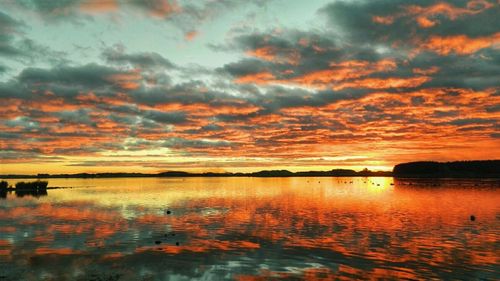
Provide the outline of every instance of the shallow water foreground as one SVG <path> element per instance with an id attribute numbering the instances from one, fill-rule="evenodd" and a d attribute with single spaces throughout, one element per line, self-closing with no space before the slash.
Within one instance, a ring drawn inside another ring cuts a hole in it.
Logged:
<path id="1" fill-rule="evenodd" d="M 479 180 L 399 181 L 389 178 L 119 178 L 115 179 L 49 179 L 49 186 L 66 186 L 75 188 L 49 190 L 46 196 L 8 194 L 5 199 L 0 198 L 0 280 L 259 280 L 288 279 L 328 280 L 339 279 L 494 279 L 500 276 L 499 252 L 500 248 L 500 190 L 498 181 Z"/>

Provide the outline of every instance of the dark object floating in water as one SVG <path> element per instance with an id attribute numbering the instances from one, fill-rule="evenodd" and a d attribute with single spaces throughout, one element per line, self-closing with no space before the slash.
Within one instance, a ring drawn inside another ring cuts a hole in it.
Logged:
<path id="1" fill-rule="evenodd" d="M 9 186 L 6 181 L 0 181 L 0 198 L 6 198 L 7 192 L 14 191 L 17 197 L 23 197 L 29 195 L 36 197 L 45 196 L 47 195 L 47 189 L 48 181 L 42 181 L 39 180 L 31 182 L 19 182 L 15 184 L 15 187 Z"/>
<path id="2" fill-rule="evenodd" d="M 170 234 L 173 236 L 175 236 L 175 233 Z"/>
<path id="3" fill-rule="evenodd" d="M 168 214 L 171 214 L 171 211 L 169 210 L 168 209 L 166 213 Z"/>
<path id="4" fill-rule="evenodd" d="M 5 181 L 0 181 L 0 198 L 4 199 L 7 198 L 8 183 Z M 2 279 L 1 275 L 0 278 L 1 279 Z"/>
<path id="5" fill-rule="evenodd" d="M 20 182 L 16 183 L 15 188 L 17 190 L 21 189 L 26 190 L 46 190 L 47 188 L 48 182 L 46 181 L 35 181 L 33 182 Z"/>
<path id="6" fill-rule="evenodd" d="M 161 241 L 160 240 L 156 240 L 155 243 L 156 244 L 161 244 Z"/>
<path id="7" fill-rule="evenodd" d="M 181 244 L 178 242 L 176 242 L 176 246 L 179 246 Z"/>
<path id="8" fill-rule="evenodd" d="M 471 221 L 475 221 L 476 219 L 477 218 L 473 215 L 471 215 L 470 218 Z"/>

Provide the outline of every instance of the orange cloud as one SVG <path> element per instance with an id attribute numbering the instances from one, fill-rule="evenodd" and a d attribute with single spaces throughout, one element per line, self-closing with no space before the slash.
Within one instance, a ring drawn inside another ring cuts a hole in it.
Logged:
<path id="1" fill-rule="evenodd" d="M 185 34 L 184 36 L 185 40 L 190 41 L 191 41 L 196 37 L 199 35 L 198 31 L 192 30 L 194 31 L 190 31 L 186 33 Z"/>
<path id="2" fill-rule="evenodd" d="M 256 112 L 260 109 L 260 107 L 253 105 L 245 103 L 237 103 L 229 105 L 213 105 L 201 103 L 186 104 L 178 103 L 168 103 L 166 104 L 157 104 L 151 107 L 147 106 L 140 106 L 141 109 L 155 109 L 163 111 L 183 111 L 188 112 L 190 116 L 202 117 L 213 116 L 220 114 L 228 114 L 233 115 L 244 114 L 248 114 Z"/>
<path id="3" fill-rule="evenodd" d="M 317 71 L 298 77 L 291 79 L 291 82 L 299 84 L 320 88 L 324 88 L 329 84 L 340 81 L 362 77 L 377 72 L 384 72 L 396 69 L 396 63 L 392 60 L 386 59 L 376 62 L 371 62 L 355 60 L 351 61 L 346 61 L 338 63 L 330 63 L 331 69 Z"/>
<path id="4" fill-rule="evenodd" d="M 268 84 L 274 81 L 276 82 L 275 77 L 272 73 L 268 72 L 259 72 L 261 73 L 252 74 L 241 76 L 236 79 L 235 80 L 236 83 L 244 84 L 248 83 L 261 84 Z"/>
<path id="5" fill-rule="evenodd" d="M 131 98 L 127 95 L 122 93 L 117 93 L 113 96 L 97 96 L 92 92 L 88 92 L 90 93 L 79 94 L 76 98 L 76 100 L 78 100 L 80 105 L 91 106 L 95 105 L 96 104 L 102 104 L 115 105 L 117 106 L 126 104 L 132 102 Z"/>
<path id="6" fill-rule="evenodd" d="M 247 51 L 246 54 L 250 56 L 252 56 L 268 61 L 273 61 L 276 57 L 276 49 L 272 47 L 266 46 L 267 47 L 263 47 L 252 50 Z"/>
<path id="7" fill-rule="evenodd" d="M 424 28 L 428 28 L 432 27 L 436 25 L 436 22 L 428 19 L 427 17 L 418 17 L 417 20 L 418 25 Z"/>
<path id="8" fill-rule="evenodd" d="M 108 81 L 113 83 L 117 85 L 121 88 L 127 90 L 131 90 L 139 88 L 140 84 L 140 80 L 142 79 L 142 75 L 137 71 L 131 71 L 133 72 L 118 74 L 110 75 L 107 79 Z"/>
<path id="9" fill-rule="evenodd" d="M 471 38 L 465 35 L 447 36 L 432 36 L 418 45 L 418 50 L 428 50 L 433 51 L 441 55 L 447 55 L 453 52 L 460 55 L 468 55 L 476 52 L 482 49 L 491 47 L 498 49 L 500 45 L 500 31 L 490 36 L 479 37 L 475 38 Z"/>
<path id="10" fill-rule="evenodd" d="M 440 68 L 435 66 L 425 69 L 417 68 L 412 69 L 413 73 L 421 75 L 429 75 L 434 74 L 438 72 L 439 72 Z"/>
<path id="11" fill-rule="evenodd" d="M 118 5 L 116 1 L 114 0 L 86 0 L 80 4 L 80 9 L 86 12 L 110 12 L 115 11 L 118 9 Z"/>
<path id="12" fill-rule="evenodd" d="M 296 77 L 289 79 L 277 79 L 271 72 L 262 72 L 239 77 L 234 81 L 237 83 L 251 83 L 263 85 L 266 84 L 292 84 L 322 89 L 326 88 L 330 84 L 346 80 L 363 77 L 378 72 L 385 72 L 393 70 L 396 68 L 396 64 L 394 60 L 390 59 L 386 59 L 376 62 L 360 61 L 358 60 L 346 61 L 338 63 L 333 62 L 330 64 L 331 68 L 329 69 L 315 71 Z"/>
<path id="13" fill-rule="evenodd" d="M 293 65 L 297 65 L 300 60 L 300 54 L 296 50 L 284 49 L 279 49 L 275 47 L 271 46 L 262 47 L 255 49 L 246 51 L 246 54 L 266 61 L 270 61 L 278 63 L 288 63 Z"/>
<path id="14" fill-rule="evenodd" d="M 173 14 L 177 13 L 181 11 L 181 7 L 177 5 L 176 1 L 174 0 L 149 0 L 151 1 L 147 1 L 147 8 L 151 14 L 152 15 L 160 18 L 164 18 L 168 17 Z"/>
<path id="15" fill-rule="evenodd" d="M 401 88 L 414 88 L 419 86 L 426 82 L 431 80 L 431 78 L 426 76 L 419 76 L 421 77 L 403 78 L 392 77 L 386 78 L 369 78 L 357 80 L 350 82 L 342 83 L 333 87 L 334 90 L 340 90 L 346 88 L 359 88 L 378 89 Z"/>
<path id="16" fill-rule="evenodd" d="M 451 20 L 455 20 L 459 16 L 470 14 L 475 14 L 480 12 L 483 10 L 472 10 L 464 8 L 459 8 L 454 6 L 447 3 L 442 2 L 427 7 L 423 7 L 415 5 L 413 5 L 406 7 L 406 10 L 409 15 L 415 15 L 418 17 L 416 19 L 420 26 L 426 28 L 431 27 L 437 24 L 437 20 L 430 19 L 437 15 L 443 15 L 447 17 Z"/>
<path id="17" fill-rule="evenodd" d="M 466 15 L 472 15 L 480 13 L 495 6 L 491 3 L 485 0 L 472 0 L 467 3 L 466 8 L 460 8 L 445 2 L 440 2 L 426 7 L 415 5 L 411 5 L 404 7 L 404 11 L 391 16 L 373 16 L 372 21 L 379 24 L 389 25 L 393 23 L 396 18 L 405 17 L 414 17 L 420 27 L 425 28 L 429 28 L 438 24 L 439 22 L 436 16 L 442 15 L 451 20 L 455 20 L 459 17 Z"/>
<path id="18" fill-rule="evenodd" d="M 380 24 L 388 25 L 393 23 L 394 21 L 394 17 L 390 16 L 373 16 L 372 19 L 373 22 Z"/>

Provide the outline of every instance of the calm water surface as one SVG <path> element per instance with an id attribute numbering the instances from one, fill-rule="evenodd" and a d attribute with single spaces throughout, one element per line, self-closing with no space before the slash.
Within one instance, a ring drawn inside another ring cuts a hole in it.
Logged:
<path id="1" fill-rule="evenodd" d="M 262 280 L 285 279 L 329 280 L 346 279 L 450 279 L 497 280 L 500 275 L 499 251 L 500 225 L 500 190 L 498 181 L 476 180 L 445 180 L 428 182 L 400 181 L 387 178 L 122 178 L 118 179 L 49 179 L 49 186 L 65 186 L 74 188 L 48 190 L 48 195 L 36 197 L 29 195 L 20 197 L 13 193 L 0 200 L 0 280 Z"/>

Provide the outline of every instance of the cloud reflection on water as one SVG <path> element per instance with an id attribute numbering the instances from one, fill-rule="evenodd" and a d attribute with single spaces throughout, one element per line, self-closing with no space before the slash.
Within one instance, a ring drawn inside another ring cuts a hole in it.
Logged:
<path id="1" fill-rule="evenodd" d="M 244 280 L 263 280 L 288 277 L 322 280 L 329 280 L 335 277 L 358 278 L 391 277 L 413 279 L 462 277 L 473 278 L 492 278 L 498 275 L 498 261 L 494 249 L 498 248 L 499 228 L 497 203 L 500 197 L 496 189 L 451 188 L 458 182 L 443 182 L 440 188 L 419 188 L 417 183 L 409 187 L 406 182 L 397 181 L 392 186 L 393 178 L 289 178 L 273 179 L 239 178 L 197 179 L 131 179 L 121 183 L 111 180 L 94 180 L 95 187 L 53 190 L 47 198 L 9 197 L 0 206 L 0 268 L 7 280 L 16 280 L 21 276 L 26 280 L 48 279 L 87 280 L 95 274 L 104 278 L 164 280 L 170 275 L 188 279 L 205 278 L 226 278 Z M 478 221 L 469 221 L 470 214 L 476 214 Z"/>

